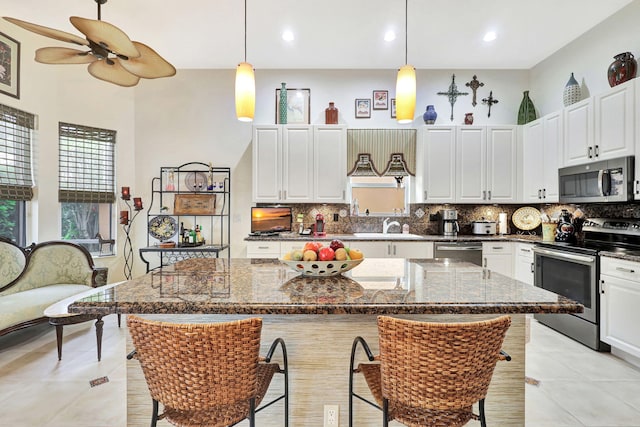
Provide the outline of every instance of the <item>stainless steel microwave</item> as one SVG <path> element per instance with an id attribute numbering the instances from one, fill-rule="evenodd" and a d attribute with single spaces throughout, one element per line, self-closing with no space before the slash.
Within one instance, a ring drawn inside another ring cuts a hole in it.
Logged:
<path id="1" fill-rule="evenodd" d="M 562 168 L 559 169 L 559 203 L 585 203 L 608 202 L 625 202 L 633 199 L 634 161 L 634 156 L 593 162 L 587 164 Z"/>

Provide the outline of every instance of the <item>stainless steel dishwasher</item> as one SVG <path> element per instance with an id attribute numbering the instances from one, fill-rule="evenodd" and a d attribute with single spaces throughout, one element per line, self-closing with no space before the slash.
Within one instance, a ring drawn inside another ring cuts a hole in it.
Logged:
<path id="1" fill-rule="evenodd" d="M 470 262 L 482 266 L 482 242 L 436 242 L 434 249 L 434 258 L 447 258 Z"/>

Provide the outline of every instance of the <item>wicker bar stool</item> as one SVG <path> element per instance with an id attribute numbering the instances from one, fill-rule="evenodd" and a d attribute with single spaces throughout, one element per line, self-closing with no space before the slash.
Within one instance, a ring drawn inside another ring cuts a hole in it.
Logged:
<path id="1" fill-rule="evenodd" d="M 288 427 L 288 366 L 285 342 L 280 338 L 275 338 L 265 358 L 259 356 L 262 319 L 252 318 L 232 322 L 201 324 L 178 324 L 153 321 L 130 315 L 127 322 L 135 349 L 126 358 L 136 358 L 140 363 L 153 401 L 152 427 L 162 418 L 174 425 L 186 427 L 221 427 L 232 426 L 248 418 L 251 427 L 255 427 L 255 413 L 284 398 L 284 425 Z M 284 374 L 284 393 L 258 408 L 275 373 Z M 276 363 L 271 363 L 271 359 L 278 346 L 282 347 L 283 369 Z M 163 413 L 159 415 L 159 403 L 163 406 Z"/>
<path id="2" fill-rule="evenodd" d="M 389 421 L 394 420 L 411 427 L 429 427 L 462 426 L 472 419 L 480 420 L 482 427 L 486 426 L 484 402 L 497 360 L 511 360 L 511 357 L 500 349 L 511 322 L 511 318 L 505 315 L 491 320 L 474 322 L 446 323 L 419 322 L 378 316 L 380 355 L 375 357 L 363 337 L 354 338 L 351 355 L 349 393 L 349 425 L 353 427 L 353 396 L 383 411 L 383 426 L 388 426 Z M 354 377 L 355 373 L 362 373 L 376 402 L 368 400 L 354 392 Z M 360 343 L 370 363 L 361 363 L 354 369 L 356 351 Z M 473 414 L 472 405 L 479 403 L 479 415 Z"/>

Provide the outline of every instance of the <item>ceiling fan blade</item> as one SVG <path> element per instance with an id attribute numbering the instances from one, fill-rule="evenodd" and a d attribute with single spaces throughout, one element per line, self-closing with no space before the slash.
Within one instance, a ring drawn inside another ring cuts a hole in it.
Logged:
<path id="1" fill-rule="evenodd" d="M 2 17 L 6 20 L 27 30 L 47 37 L 66 42 L 70 42 L 75 44 L 88 46 L 89 42 L 82 38 L 73 34 L 58 30 L 24 21 L 15 18 L 7 17 Z"/>
<path id="2" fill-rule="evenodd" d="M 73 16 L 69 18 L 73 25 L 87 37 L 87 39 L 107 49 L 114 54 L 123 55 L 130 58 L 140 57 L 140 54 L 130 39 L 122 30 L 107 22 L 99 20 L 94 20 Z"/>
<path id="3" fill-rule="evenodd" d="M 93 62 L 88 66 L 88 70 L 91 75 L 99 79 L 122 86 L 127 87 L 135 86 L 139 81 L 139 77 L 129 72 L 123 68 L 120 62 L 117 58 L 112 59 L 106 59 Z"/>
<path id="4" fill-rule="evenodd" d="M 172 76 L 176 74 L 176 70 L 171 64 L 161 57 L 158 53 L 148 46 L 139 42 L 133 41 L 133 43 L 140 53 L 140 57 L 127 60 L 120 60 L 122 67 L 131 73 L 143 78 L 151 79 Z"/>
<path id="5" fill-rule="evenodd" d="M 76 49 L 60 47 L 44 47 L 36 50 L 35 59 L 38 62 L 48 64 L 79 64 L 90 63 L 98 59 L 89 52 L 81 51 Z"/>

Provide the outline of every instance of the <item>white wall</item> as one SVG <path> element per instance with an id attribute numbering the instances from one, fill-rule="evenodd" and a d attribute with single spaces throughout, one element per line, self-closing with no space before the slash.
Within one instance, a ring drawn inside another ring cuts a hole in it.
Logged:
<path id="1" fill-rule="evenodd" d="M 640 1 L 633 1 L 626 7 L 534 67 L 530 72 L 531 86 L 530 96 L 541 116 L 563 108 L 562 100 L 563 90 L 572 73 L 581 86 L 583 99 L 596 94 L 604 92 L 609 88 L 607 77 L 608 66 L 614 61 L 614 55 L 628 51 L 636 56 L 640 54 L 640 39 L 637 35 L 637 27 L 640 20 Z"/>

